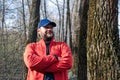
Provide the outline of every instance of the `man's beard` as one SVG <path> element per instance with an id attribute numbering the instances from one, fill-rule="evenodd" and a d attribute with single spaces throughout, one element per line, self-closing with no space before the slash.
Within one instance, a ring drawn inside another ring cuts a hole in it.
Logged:
<path id="1" fill-rule="evenodd" d="M 46 41 L 51 41 L 53 39 L 54 35 L 54 33 L 53 32 L 49 33 L 49 31 L 47 34 L 47 32 L 44 34 L 42 34 L 42 38 Z"/>

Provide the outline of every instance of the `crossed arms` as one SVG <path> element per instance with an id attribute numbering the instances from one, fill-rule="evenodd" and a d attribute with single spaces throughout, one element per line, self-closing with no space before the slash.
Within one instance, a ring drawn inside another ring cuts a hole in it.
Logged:
<path id="1" fill-rule="evenodd" d="M 55 56 L 50 54 L 51 55 L 43 55 L 45 56 L 41 55 L 37 55 L 34 50 L 32 44 L 27 45 L 26 49 L 25 50 L 24 57 L 24 61 L 27 67 L 31 69 L 32 70 L 37 70 L 35 71 L 43 73 L 48 72 L 58 72 L 67 70 L 71 68 L 72 66 L 72 55 L 71 51 L 67 45 L 67 44 L 65 43 L 61 44 L 61 56 L 59 60 L 59 57 L 56 55 L 58 58 L 57 60 Z"/>

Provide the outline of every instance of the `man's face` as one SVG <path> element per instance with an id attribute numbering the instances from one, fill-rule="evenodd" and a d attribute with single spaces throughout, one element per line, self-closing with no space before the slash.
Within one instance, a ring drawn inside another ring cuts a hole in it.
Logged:
<path id="1" fill-rule="evenodd" d="M 40 34 L 41 38 L 42 38 L 47 41 L 51 40 L 54 36 L 53 27 L 52 25 L 49 25 L 42 27 L 38 29 L 38 34 Z"/>

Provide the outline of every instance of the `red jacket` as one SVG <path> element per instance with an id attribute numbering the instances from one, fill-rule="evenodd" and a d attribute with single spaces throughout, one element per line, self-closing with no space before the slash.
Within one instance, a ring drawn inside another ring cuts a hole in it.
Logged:
<path id="1" fill-rule="evenodd" d="M 25 50 L 24 57 L 24 61 L 27 67 L 28 67 L 28 71 L 27 80 L 43 80 L 44 76 L 44 73 L 47 72 L 53 72 L 55 80 L 68 80 L 68 71 L 66 71 L 72 67 L 72 54 L 70 49 L 66 43 L 62 42 L 56 42 L 53 40 L 51 41 L 49 51 L 50 49 L 50 55 L 46 55 L 46 46 L 44 41 L 43 39 L 38 42 L 34 43 L 32 43 L 28 44 Z M 60 57 L 60 60 L 58 60 L 52 55 L 56 55 Z"/>

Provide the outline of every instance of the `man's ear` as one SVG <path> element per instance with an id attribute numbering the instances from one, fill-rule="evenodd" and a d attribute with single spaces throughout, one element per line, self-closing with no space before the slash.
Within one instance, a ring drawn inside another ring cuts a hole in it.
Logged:
<path id="1" fill-rule="evenodd" d="M 41 31 L 39 27 L 37 30 L 37 32 L 40 32 Z"/>

